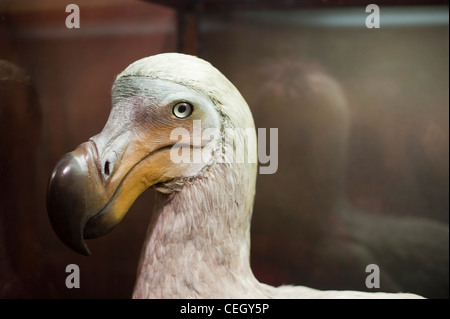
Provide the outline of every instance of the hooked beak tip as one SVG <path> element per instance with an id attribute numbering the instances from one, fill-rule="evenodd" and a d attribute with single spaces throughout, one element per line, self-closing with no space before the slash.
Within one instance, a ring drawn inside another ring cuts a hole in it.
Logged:
<path id="1" fill-rule="evenodd" d="M 91 253 L 84 240 L 83 234 L 85 226 L 90 217 L 88 203 L 85 199 L 85 193 L 89 191 L 89 173 L 85 161 L 83 161 L 83 154 L 75 152 L 64 155 L 55 167 L 50 177 L 47 192 L 47 210 L 50 221 L 53 228 L 58 237 L 69 247 L 75 251 L 83 255 L 89 256 Z"/>

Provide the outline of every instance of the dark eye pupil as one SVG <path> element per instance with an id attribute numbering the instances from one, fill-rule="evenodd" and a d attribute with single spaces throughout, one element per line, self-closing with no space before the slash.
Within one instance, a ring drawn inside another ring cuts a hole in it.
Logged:
<path id="1" fill-rule="evenodd" d="M 186 102 L 182 102 L 175 105 L 172 110 L 173 115 L 174 115 L 178 118 L 183 119 L 191 115 L 191 114 L 193 110 L 193 106 L 190 104 Z"/>
<path id="2" fill-rule="evenodd" d="M 184 113 L 186 110 L 186 106 L 183 104 L 178 107 L 178 111 L 181 113 Z"/>

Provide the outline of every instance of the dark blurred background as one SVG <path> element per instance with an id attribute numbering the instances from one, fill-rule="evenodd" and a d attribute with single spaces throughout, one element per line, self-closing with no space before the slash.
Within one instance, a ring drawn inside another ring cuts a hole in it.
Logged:
<path id="1" fill-rule="evenodd" d="M 404 1 L 392 6 L 381 0 L 381 29 L 365 28 L 365 6 L 355 6 L 350 0 L 335 7 L 320 1 L 280 1 L 235 1 L 225 5 L 220 1 L 168 1 L 166 6 L 144 1 L 79 1 L 81 22 L 80 29 L 66 29 L 66 1 L 1 1 L 0 16 L 0 298 L 129 298 L 133 288 L 138 260 L 153 205 L 153 189 L 141 195 L 121 224 L 109 235 L 89 242 L 92 257 L 79 256 L 62 244 L 51 229 L 45 207 L 46 186 L 51 170 L 62 155 L 102 130 L 110 110 L 110 90 L 115 76 L 136 59 L 163 52 L 180 51 L 198 55 L 210 61 L 236 85 L 251 107 L 257 127 L 279 129 L 278 170 L 274 175 L 258 175 L 252 230 L 252 266 L 258 279 L 269 284 L 300 284 L 322 289 L 365 289 L 366 265 L 378 264 L 381 272 L 381 291 L 410 291 L 436 298 L 448 298 L 449 146 L 449 64 L 448 1 L 426 6 Z M 81 268 L 81 289 L 67 289 L 65 267 L 73 262 Z"/>

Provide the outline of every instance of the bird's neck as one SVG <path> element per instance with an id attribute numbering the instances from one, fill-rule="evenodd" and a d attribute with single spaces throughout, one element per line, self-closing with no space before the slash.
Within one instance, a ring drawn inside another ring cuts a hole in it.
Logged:
<path id="1" fill-rule="evenodd" d="M 255 168 L 242 164 L 215 164 L 193 180 L 186 183 L 180 191 L 167 195 L 158 193 L 154 212 L 142 253 L 133 298 L 167 298 L 216 297 L 220 298 L 235 297 L 245 297 L 252 285 L 259 285 L 251 271 L 249 262 L 250 244 L 250 223 L 255 187 Z"/>

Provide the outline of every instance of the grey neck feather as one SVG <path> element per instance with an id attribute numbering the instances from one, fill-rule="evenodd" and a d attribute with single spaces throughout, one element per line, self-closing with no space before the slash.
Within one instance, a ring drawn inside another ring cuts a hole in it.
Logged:
<path id="1" fill-rule="evenodd" d="M 254 170 L 243 164 L 215 164 L 188 183 L 185 183 L 181 190 L 170 194 L 158 193 L 152 221 L 149 228 L 140 263 L 137 280 L 133 295 L 134 298 L 227 298 L 254 297 L 260 285 L 253 275 L 250 268 L 250 222 L 253 203 L 255 184 Z"/>

